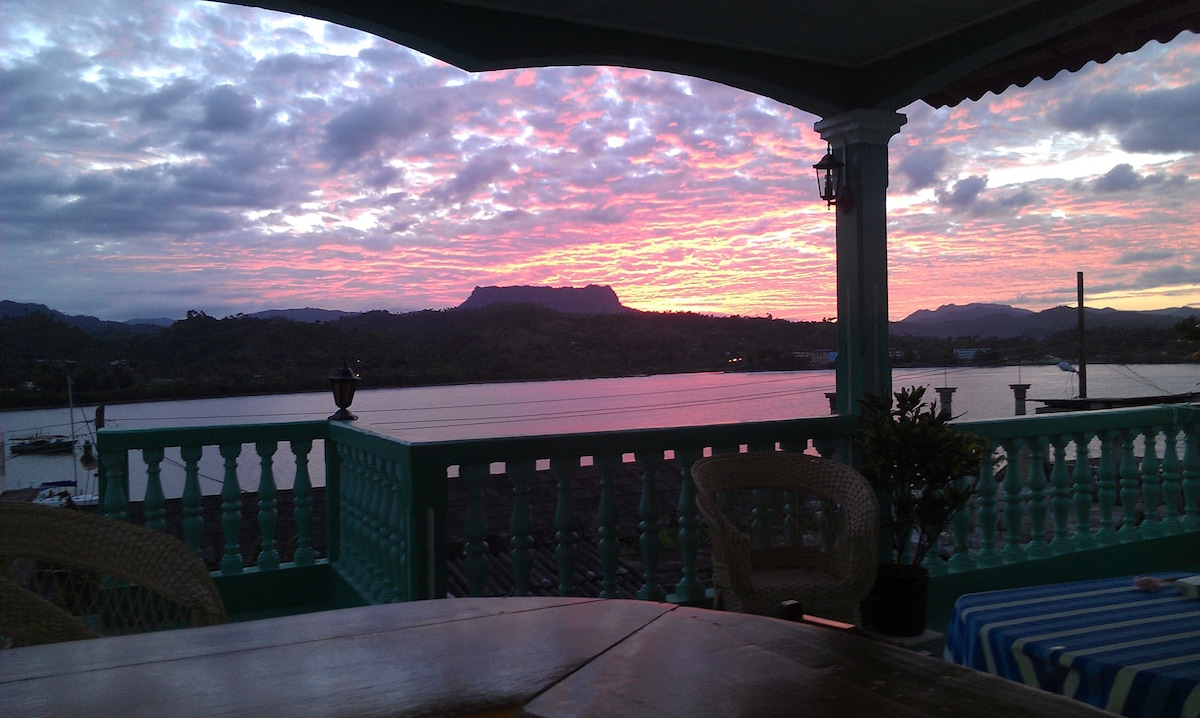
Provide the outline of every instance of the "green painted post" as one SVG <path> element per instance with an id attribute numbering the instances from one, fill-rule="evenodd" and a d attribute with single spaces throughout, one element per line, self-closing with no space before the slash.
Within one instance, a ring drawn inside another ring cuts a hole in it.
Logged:
<path id="1" fill-rule="evenodd" d="M 1021 444 L 1019 440 L 1010 438 L 1001 441 L 1006 456 L 1005 477 L 1003 482 L 1004 496 L 1004 512 L 1006 532 L 1005 545 L 1000 553 L 1004 563 L 1013 563 L 1027 559 L 1021 544 L 1021 528 L 1024 517 L 1024 510 L 1021 493 L 1023 488 L 1022 479 L 1020 475 L 1020 450 Z"/>
<path id="2" fill-rule="evenodd" d="M 618 514 L 615 493 L 616 476 L 622 465 L 622 458 L 618 455 L 606 455 L 594 458 L 600 474 L 601 492 L 597 514 L 598 550 L 602 576 L 602 589 L 598 597 L 605 598 L 618 598 L 616 585 L 619 551 Z"/>
<path id="3" fill-rule="evenodd" d="M 1160 465 L 1157 455 L 1157 444 L 1158 428 L 1153 426 L 1143 427 L 1143 459 L 1141 465 L 1141 486 L 1143 502 L 1144 518 L 1140 526 L 1140 532 L 1144 538 L 1156 538 L 1165 535 L 1159 516 L 1159 507 L 1162 496 L 1159 472 Z"/>
<path id="4" fill-rule="evenodd" d="M 559 596 L 570 596 L 574 594 L 574 577 L 576 561 L 576 517 L 572 494 L 572 483 L 580 465 L 580 460 L 578 456 L 567 459 L 551 459 L 551 469 L 557 480 L 557 502 L 555 516 L 556 538 L 556 555 L 559 577 Z"/>
<path id="5" fill-rule="evenodd" d="M 260 479 L 257 492 L 258 502 L 258 519 L 261 537 L 261 548 L 258 558 L 257 565 L 260 570 L 271 570 L 278 569 L 280 564 L 280 556 L 275 544 L 275 531 L 277 523 L 277 489 L 273 471 L 273 457 L 279 447 L 276 441 L 259 441 L 255 443 L 257 453 L 260 458 Z"/>
<path id="6" fill-rule="evenodd" d="M 1113 431 L 1103 431 L 1099 433 L 1101 440 L 1101 450 L 1097 476 L 1097 498 L 1100 514 L 1099 527 L 1096 534 L 1097 546 L 1112 546 L 1121 542 L 1115 527 L 1114 513 L 1117 494 L 1117 473 L 1115 459 L 1117 433 Z"/>
<path id="7" fill-rule="evenodd" d="M 637 593 L 637 597 L 642 600 L 661 601 L 665 600 L 665 593 L 658 584 L 658 564 L 661 547 L 658 520 L 660 514 L 656 489 L 657 472 L 663 460 L 661 452 L 635 452 L 635 458 L 642 471 L 642 491 L 639 509 L 639 541 L 643 558 L 644 583 Z"/>
<path id="8" fill-rule="evenodd" d="M 128 468 L 128 451 L 120 451 L 100 450 L 100 460 L 106 468 L 107 480 L 102 497 L 101 509 L 104 516 L 121 520 L 128 520 L 128 500 L 124 488 L 127 484 Z"/>
<path id="9" fill-rule="evenodd" d="M 1183 525 L 1180 520 L 1181 487 L 1180 480 L 1180 464 L 1177 443 L 1178 429 L 1174 424 L 1169 424 L 1164 427 L 1164 454 L 1162 462 L 1162 489 L 1164 508 L 1164 515 L 1162 521 L 1162 527 L 1165 534 L 1174 535 L 1184 533 Z"/>
<path id="10" fill-rule="evenodd" d="M 243 558 L 240 552 L 240 536 L 242 501 L 237 469 L 237 459 L 241 451 L 241 443 L 224 443 L 219 446 L 220 453 L 224 460 L 224 476 L 221 494 L 222 502 L 222 516 L 221 520 L 224 539 L 224 553 L 220 563 L 222 575 L 237 574 L 243 572 Z"/>
<path id="11" fill-rule="evenodd" d="M 1051 492 L 1051 505 L 1054 527 L 1050 548 L 1054 554 L 1064 554 L 1073 552 L 1072 535 L 1070 521 L 1070 513 L 1072 502 L 1071 480 L 1067 468 L 1066 451 L 1067 445 L 1071 440 L 1070 436 L 1063 434 L 1051 435 L 1051 443 L 1054 458 L 1050 480 Z"/>
<path id="12" fill-rule="evenodd" d="M 1122 452 L 1119 470 L 1120 474 L 1120 496 L 1122 511 L 1122 525 L 1117 533 L 1123 542 L 1130 542 L 1138 540 L 1139 532 L 1136 520 L 1137 507 L 1139 499 L 1139 484 L 1140 474 L 1134 451 L 1134 432 L 1128 429 L 1123 429 L 1120 433 L 1122 444 Z"/>
<path id="13" fill-rule="evenodd" d="M 695 501 L 697 490 L 691 473 L 692 465 L 702 457 L 702 451 L 698 449 L 676 450 L 676 459 L 680 463 L 681 477 L 681 487 L 678 505 L 679 524 L 678 537 L 682 560 L 681 579 L 676 585 L 673 593 L 667 596 L 667 601 L 679 603 L 702 600 L 705 595 L 705 589 L 696 576 L 696 561 L 700 538 L 699 521 L 699 514 Z"/>
<path id="14" fill-rule="evenodd" d="M 1096 541 L 1091 532 L 1091 514 L 1094 503 L 1093 492 L 1093 477 L 1090 461 L 1089 446 L 1091 434 L 1076 433 L 1072 435 L 1076 454 L 1075 464 L 1072 477 L 1076 523 L 1072 544 L 1077 551 L 1089 550 L 1095 547 Z"/>
<path id="15" fill-rule="evenodd" d="M 1052 555 L 1046 540 L 1046 526 L 1047 504 L 1045 490 L 1047 484 L 1043 454 L 1044 437 L 1029 437 L 1030 459 L 1030 468 L 1027 485 L 1029 490 L 1028 509 L 1031 528 L 1031 539 L 1026 548 L 1026 555 L 1031 558 L 1045 558 Z"/>
<path id="16" fill-rule="evenodd" d="M 147 475 L 147 481 L 144 499 L 144 508 L 145 526 L 154 530 L 166 532 L 167 527 L 165 516 L 165 499 L 161 482 L 161 464 L 165 455 L 163 447 L 151 447 L 143 450 L 143 459 L 146 465 Z"/>
<path id="17" fill-rule="evenodd" d="M 309 455 L 313 447 L 313 439 L 292 440 L 289 445 L 294 457 L 295 465 L 295 477 L 293 483 L 293 512 L 297 529 L 297 542 L 292 561 L 298 566 L 312 565 L 315 561 L 315 552 L 312 545 L 312 519 L 313 515 L 311 495 L 312 487 L 309 469 Z"/>
<path id="18" fill-rule="evenodd" d="M 993 456 L 990 454 L 981 460 L 978 481 L 979 492 L 977 496 L 979 530 L 980 534 L 980 548 L 974 559 L 975 564 L 981 568 L 999 567 L 1003 562 L 995 546 L 997 519 L 996 501 L 997 487 L 995 478 Z"/>
<path id="19" fill-rule="evenodd" d="M 887 230 L 888 143 L 907 120 L 896 112 L 873 110 L 854 110 L 818 121 L 814 127 L 845 164 L 845 186 L 836 208 L 838 339 L 836 406 L 838 415 L 860 414 L 859 400 L 864 394 L 871 393 L 887 396 L 891 394 L 891 366 L 888 339 Z M 848 443 L 844 448 L 853 453 Z"/>
<path id="20" fill-rule="evenodd" d="M 530 581 L 532 566 L 533 531 L 534 527 L 529 502 L 529 484 L 536 471 L 535 461 L 530 460 L 507 463 L 507 475 L 513 483 L 513 503 L 510 524 L 511 537 L 510 542 L 514 584 L 514 596 L 528 596 L 530 592 Z"/>
<path id="21" fill-rule="evenodd" d="M 185 482 L 182 496 L 183 516 L 183 533 L 185 541 L 197 554 L 201 553 L 201 543 L 203 531 L 203 497 L 199 482 L 199 468 L 198 463 L 202 456 L 203 448 L 198 445 L 181 446 L 180 452 L 185 466 Z"/>
<path id="22" fill-rule="evenodd" d="M 1185 442 L 1182 476 L 1182 486 L 1185 513 L 1183 519 L 1184 527 L 1189 531 L 1200 530 L 1200 446 L 1197 438 L 1200 431 L 1200 422 L 1192 421 L 1184 426 Z"/>

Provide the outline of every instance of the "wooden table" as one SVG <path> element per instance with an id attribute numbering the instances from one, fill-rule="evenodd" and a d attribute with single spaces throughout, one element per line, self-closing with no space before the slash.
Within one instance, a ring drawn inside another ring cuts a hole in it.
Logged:
<path id="1" fill-rule="evenodd" d="M 640 601 L 558 598 L 455 599 L 366 607 L 227 625 L 0 651 L 0 716 L 164 716 L 174 718 L 205 715 L 302 716 L 782 716 L 1056 716 L 1106 716 L 1078 702 L 839 630 L 768 618 Z"/>
<path id="2" fill-rule="evenodd" d="M 948 659 L 1063 695 L 1133 718 L 1195 718 L 1200 715 L 1200 602 L 1182 596 L 1169 584 L 1156 593 L 1138 591 L 1129 576 L 964 595 L 957 601 L 945 644 Z M 1162 578 L 1187 574 L 1157 574 Z"/>

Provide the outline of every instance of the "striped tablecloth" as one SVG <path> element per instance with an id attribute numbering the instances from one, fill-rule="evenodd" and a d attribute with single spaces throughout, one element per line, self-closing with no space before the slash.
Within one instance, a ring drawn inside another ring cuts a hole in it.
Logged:
<path id="1" fill-rule="evenodd" d="M 1137 718 L 1200 717 L 1200 600 L 1183 598 L 1170 583 L 1154 594 L 1140 591 L 1133 587 L 1133 576 L 963 595 L 957 602 L 946 639 L 946 659 L 1080 700 L 1114 713 Z M 1188 574 L 1153 574 L 1161 578 L 1180 577 Z"/>

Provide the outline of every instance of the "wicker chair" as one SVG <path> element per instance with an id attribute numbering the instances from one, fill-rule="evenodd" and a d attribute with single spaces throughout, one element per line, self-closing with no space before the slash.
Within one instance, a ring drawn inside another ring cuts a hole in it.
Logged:
<path id="1" fill-rule="evenodd" d="M 804 613 L 861 626 L 860 604 L 872 587 L 877 566 L 878 506 L 875 494 L 862 475 L 847 465 L 800 453 L 766 452 L 723 455 L 699 460 L 691 471 L 698 489 L 697 505 L 707 520 L 713 547 L 715 608 L 780 617 L 784 601 L 799 601 Z"/>
<path id="2" fill-rule="evenodd" d="M 207 566 L 184 543 L 169 535 L 128 523 L 68 509 L 15 502 L 0 502 L 0 648 L 227 622 L 227 614 Z"/>

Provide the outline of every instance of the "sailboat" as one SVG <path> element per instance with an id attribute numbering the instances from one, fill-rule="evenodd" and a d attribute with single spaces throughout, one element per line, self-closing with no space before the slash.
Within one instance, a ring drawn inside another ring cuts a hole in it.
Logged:
<path id="1" fill-rule="evenodd" d="M 1079 377 L 1079 395 L 1073 398 L 1051 399 L 1036 399 L 1045 405 L 1034 410 L 1036 414 L 1096 410 L 1200 402 L 1200 390 L 1174 394 L 1145 395 L 1130 397 L 1104 398 L 1087 397 L 1086 371 L 1087 367 L 1084 337 L 1084 293 L 1083 272 L 1077 272 L 1079 366 L 1077 368 L 1066 362 L 1061 362 L 1059 367 L 1065 371 L 1077 372 Z"/>

